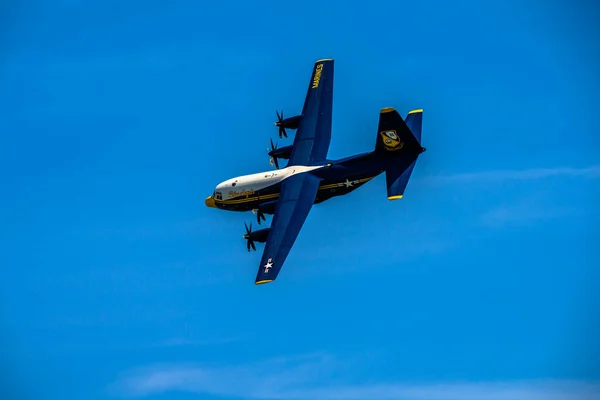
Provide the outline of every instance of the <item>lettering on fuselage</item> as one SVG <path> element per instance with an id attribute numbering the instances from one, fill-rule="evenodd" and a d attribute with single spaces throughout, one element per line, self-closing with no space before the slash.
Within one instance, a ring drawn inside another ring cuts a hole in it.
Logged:
<path id="1" fill-rule="evenodd" d="M 229 191 L 229 197 L 232 198 L 243 196 L 244 196 L 247 198 L 252 195 L 254 195 L 255 191 L 253 189 L 247 190 L 244 189 L 244 190 L 237 192 L 239 191 Z"/>
<path id="2" fill-rule="evenodd" d="M 314 76 L 312 86 L 313 89 L 318 88 L 320 81 L 322 70 L 323 64 L 318 64 L 316 67 L 315 75 Z"/>

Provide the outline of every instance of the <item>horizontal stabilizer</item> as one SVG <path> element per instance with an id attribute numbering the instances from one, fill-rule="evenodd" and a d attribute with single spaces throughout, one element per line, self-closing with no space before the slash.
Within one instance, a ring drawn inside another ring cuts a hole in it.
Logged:
<path id="1" fill-rule="evenodd" d="M 417 110 L 413 110 L 409 112 L 405 120 L 405 123 L 419 143 L 421 143 L 421 136 L 422 124 L 423 112 L 422 108 Z"/>
<path id="2" fill-rule="evenodd" d="M 386 181 L 388 200 L 394 200 L 402 198 L 413 170 L 416 163 L 416 159 L 410 164 L 406 169 L 404 165 L 396 165 L 386 170 Z M 399 168 L 394 168 L 397 166 Z"/>

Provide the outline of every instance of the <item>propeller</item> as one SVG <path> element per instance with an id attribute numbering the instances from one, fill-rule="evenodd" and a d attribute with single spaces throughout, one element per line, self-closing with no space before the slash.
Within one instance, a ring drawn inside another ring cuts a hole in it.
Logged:
<path id="1" fill-rule="evenodd" d="M 278 159 L 274 154 L 274 153 L 277 149 L 277 145 L 274 145 L 274 144 L 271 138 L 270 141 L 271 146 L 270 150 L 269 148 L 266 149 L 270 152 L 268 153 L 270 156 L 270 163 L 271 165 L 275 165 L 276 168 L 279 169 Z"/>
<path id="2" fill-rule="evenodd" d="M 247 250 L 250 251 L 251 246 L 253 250 L 256 251 L 256 246 L 255 248 L 254 242 L 252 238 L 252 223 L 250 223 L 250 228 L 247 226 L 245 222 L 244 223 L 246 231 L 246 234 L 243 235 L 243 238 L 247 240 Z"/>
<path id="3" fill-rule="evenodd" d="M 274 124 L 279 127 L 279 131 L 278 133 L 280 139 L 283 136 L 287 138 L 288 137 L 287 133 L 283 124 L 283 109 L 281 112 L 281 116 L 277 110 L 276 111 L 278 121 Z"/>
<path id="4" fill-rule="evenodd" d="M 261 223 L 261 219 L 264 221 L 266 221 L 266 218 L 263 212 L 259 209 L 254 209 L 251 211 L 255 214 L 257 214 L 257 221 L 260 226 Z"/>

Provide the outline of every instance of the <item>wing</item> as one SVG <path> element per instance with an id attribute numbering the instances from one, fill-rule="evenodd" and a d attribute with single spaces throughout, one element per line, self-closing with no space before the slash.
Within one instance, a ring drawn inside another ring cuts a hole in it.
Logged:
<path id="1" fill-rule="evenodd" d="M 282 182 L 280 196 L 278 201 L 258 272 L 256 277 L 255 284 L 261 284 L 271 282 L 275 280 L 295 241 L 314 202 L 319 185 L 320 179 L 309 173 L 300 173 L 287 178 Z"/>
<path id="2" fill-rule="evenodd" d="M 316 161 L 320 161 L 326 158 L 331 138 L 333 90 L 334 64 L 333 59 L 323 59 L 315 63 L 309 84 L 303 108 L 302 115 L 294 140 L 293 148 L 288 165 L 310 165 Z"/>

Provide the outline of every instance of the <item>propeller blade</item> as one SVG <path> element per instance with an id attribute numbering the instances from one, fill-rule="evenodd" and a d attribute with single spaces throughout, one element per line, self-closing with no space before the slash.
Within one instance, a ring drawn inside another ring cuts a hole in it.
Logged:
<path id="1" fill-rule="evenodd" d="M 279 121 L 274 124 L 279 127 L 279 138 L 285 137 L 287 138 L 288 136 L 283 125 L 284 113 L 283 108 L 280 115 L 276 109 L 276 113 Z"/>
<path id="2" fill-rule="evenodd" d="M 252 225 L 251 221 L 250 224 L 249 228 L 245 221 L 244 223 L 246 230 L 246 235 L 244 235 L 244 237 L 247 241 L 247 250 L 250 251 L 251 246 L 256 252 L 256 248 L 252 239 L 251 233 L 252 231 Z"/>
<path id="3" fill-rule="evenodd" d="M 280 126 L 279 129 L 279 137 L 282 138 L 282 136 L 286 138 L 288 137 L 287 133 L 284 126 Z"/>
<path id="4" fill-rule="evenodd" d="M 260 226 L 261 222 L 261 218 L 264 221 L 266 221 L 266 217 L 265 217 L 263 212 L 259 210 L 257 213 L 257 221 Z"/>
<path id="5" fill-rule="evenodd" d="M 278 159 L 275 157 L 274 159 L 274 163 L 276 168 L 279 169 Z"/>

